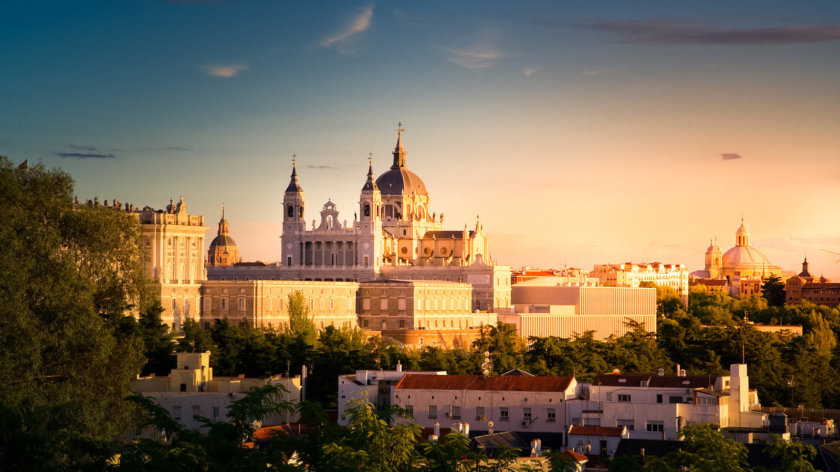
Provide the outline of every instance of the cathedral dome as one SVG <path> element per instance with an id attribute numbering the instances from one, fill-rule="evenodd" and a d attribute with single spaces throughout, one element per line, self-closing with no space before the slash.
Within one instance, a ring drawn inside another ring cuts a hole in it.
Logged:
<path id="1" fill-rule="evenodd" d="M 423 182 L 418 176 L 407 168 L 405 161 L 406 152 L 403 147 L 401 137 L 402 131 L 400 130 L 398 134 L 398 139 L 397 144 L 393 152 L 394 159 L 393 164 L 389 170 L 381 175 L 376 180 L 376 185 L 379 189 L 382 195 L 396 195 L 405 194 L 409 195 L 413 194 L 427 196 L 427 191 Z"/>
<path id="2" fill-rule="evenodd" d="M 224 206 L 223 208 L 222 217 L 219 222 L 219 226 L 217 235 L 210 244 L 208 250 L 208 266 L 230 266 L 240 261 L 240 257 L 238 248 L 234 240 L 230 235 L 229 224 L 224 215 Z"/>
<path id="3" fill-rule="evenodd" d="M 769 261 L 760 251 L 753 247 L 749 246 L 736 246 L 725 252 L 722 259 L 722 263 L 723 267 L 728 269 L 753 268 L 759 269 L 770 265 Z"/>
<path id="4" fill-rule="evenodd" d="M 403 193 L 408 194 L 427 195 L 427 191 L 423 182 L 417 175 L 405 167 L 399 168 L 392 168 L 377 178 L 376 185 L 380 190 L 381 194 L 386 195 L 399 195 Z"/>
<path id="5" fill-rule="evenodd" d="M 228 235 L 217 235 L 210 244 L 209 249 L 212 253 L 218 248 L 222 248 L 227 249 L 232 248 L 236 248 L 237 246 L 233 238 Z"/>

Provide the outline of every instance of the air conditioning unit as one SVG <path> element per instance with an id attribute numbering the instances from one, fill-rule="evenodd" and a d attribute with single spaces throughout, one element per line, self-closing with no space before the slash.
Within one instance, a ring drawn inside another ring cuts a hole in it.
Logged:
<path id="1" fill-rule="evenodd" d="M 522 427 L 525 428 L 529 427 L 530 426 L 530 422 L 527 420 L 522 420 Z"/>

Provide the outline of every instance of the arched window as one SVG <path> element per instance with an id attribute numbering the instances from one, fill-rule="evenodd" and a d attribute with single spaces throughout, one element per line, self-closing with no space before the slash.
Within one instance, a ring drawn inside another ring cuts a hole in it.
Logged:
<path id="1" fill-rule="evenodd" d="M 363 213 L 365 217 L 369 217 L 370 215 L 370 205 L 369 203 L 365 203 Z"/>
<path id="2" fill-rule="evenodd" d="M 287 211 L 287 216 L 291 218 L 292 217 L 294 216 L 294 207 L 293 205 L 289 205 Z"/>

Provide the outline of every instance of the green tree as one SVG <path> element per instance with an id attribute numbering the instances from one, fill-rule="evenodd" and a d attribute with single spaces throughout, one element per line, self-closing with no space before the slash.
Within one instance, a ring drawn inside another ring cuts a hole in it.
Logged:
<path id="1" fill-rule="evenodd" d="M 761 285 L 762 296 L 767 300 L 768 305 L 776 307 L 780 307 L 784 305 L 786 296 L 785 295 L 785 287 L 780 277 L 776 276 L 768 276 Z"/>
<path id="2" fill-rule="evenodd" d="M 323 462 L 318 471 L 347 471 L 349 464 L 353 464 L 353 469 L 362 472 L 394 472 L 412 470 L 417 460 L 415 446 L 421 430 L 420 426 L 414 423 L 400 423 L 390 427 L 387 420 L 376 413 L 374 405 L 366 400 L 354 399 L 348 403 L 347 413 L 350 423 L 348 432 L 343 438 L 323 446 Z"/>
<path id="3" fill-rule="evenodd" d="M 310 346 L 313 346 L 317 337 L 317 331 L 304 296 L 302 292 L 297 291 L 289 295 L 288 299 L 289 313 L 289 330 L 291 334 Z"/>
<path id="4" fill-rule="evenodd" d="M 812 446 L 808 445 L 796 440 L 787 441 L 778 436 L 773 435 L 770 443 L 763 451 L 776 461 L 777 465 L 769 469 L 770 471 L 801 472 L 815 472 L 815 469 L 810 461 L 816 456 L 816 449 Z"/>
<path id="5" fill-rule="evenodd" d="M 688 425 L 679 433 L 685 442 L 678 452 L 670 453 L 661 458 L 655 459 L 646 465 L 645 470 L 668 472 L 674 471 L 713 472 L 725 471 L 732 472 L 746 472 L 750 470 L 746 460 L 747 456 L 747 448 L 742 444 L 723 436 L 714 425 Z"/>
<path id="6" fill-rule="evenodd" d="M 161 315 L 164 310 L 158 301 L 140 313 L 139 326 L 139 333 L 143 342 L 146 362 L 140 374 L 145 376 L 150 374 L 161 375 L 168 375 L 171 370 L 176 365 L 174 337 L 167 325 L 162 322 Z"/>
<path id="7" fill-rule="evenodd" d="M 659 317 L 672 318 L 685 314 L 685 307 L 681 294 L 671 287 L 667 286 L 654 286 L 657 290 L 657 313 Z"/>
<path id="8" fill-rule="evenodd" d="M 183 352 L 201 352 L 214 351 L 214 347 L 212 337 L 209 331 L 201 327 L 197 321 L 190 319 L 186 319 L 182 326 L 182 336 L 178 341 L 178 351 Z"/>
<path id="9" fill-rule="evenodd" d="M 139 224 L 132 215 L 111 208 L 74 206 L 72 179 L 64 171 L 47 169 L 40 164 L 26 168 L 13 166 L 5 157 L 0 157 L 0 264 L 0 400 L 6 424 L 39 446 L 48 458 L 29 449 L 20 449 L 0 456 L 0 468 L 11 470 L 62 468 L 75 460 L 67 454 L 75 447 L 89 451 L 122 434 L 129 424 L 131 409 L 124 401 L 143 362 L 142 346 L 131 322 L 124 319 L 127 312 L 145 303 L 139 239 Z"/>

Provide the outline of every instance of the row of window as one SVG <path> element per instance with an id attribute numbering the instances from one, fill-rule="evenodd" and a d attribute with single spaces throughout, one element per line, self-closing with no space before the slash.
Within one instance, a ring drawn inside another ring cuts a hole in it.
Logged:
<path id="1" fill-rule="evenodd" d="M 182 418 L 182 405 L 172 405 L 172 418 L 177 421 L 180 421 Z M 220 406 L 212 406 L 212 421 L 219 421 L 220 411 Z M 198 404 L 192 404 L 192 417 L 201 416 L 201 406 Z"/>
<path id="2" fill-rule="evenodd" d="M 461 420 L 461 407 L 456 405 L 451 405 L 447 417 L 454 420 Z M 475 408 L 475 421 L 488 421 L 484 407 L 479 406 Z M 510 417 L 509 407 L 500 407 L 498 421 L 509 421 Z M 531 422 L 538 420 L 532 416 L 532 408 L 527 407 L 522 409 L 523 415 L 523 421 Z M 547 408 L 545 422 L 550 423 L 556 422 L 556 408 Z M 438 418 L 438 405 L 428 405 L 428 418 L 433 419 Z M 407 405 L 406 409 L 409 415 L 413 416 L 414 410 L 413 405 Z"/>

